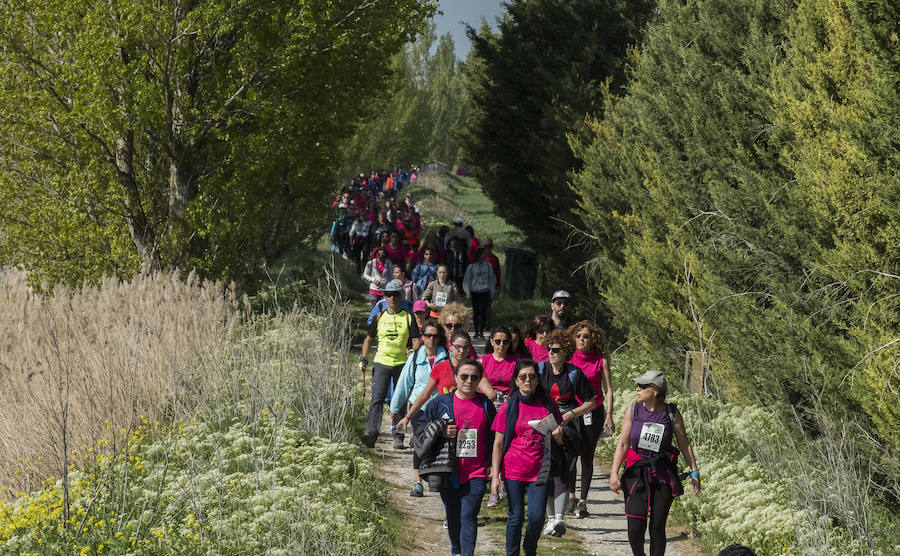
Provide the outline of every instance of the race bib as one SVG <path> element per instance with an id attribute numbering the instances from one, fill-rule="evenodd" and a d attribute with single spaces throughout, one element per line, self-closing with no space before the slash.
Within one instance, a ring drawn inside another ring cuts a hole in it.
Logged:
<path id="1" fill-rule="evenodd" d="M 592 424 L 592 412 L 589 412 L 583 415 L 583 422 L 585 426 L 591 426 Z"/>
<path id="2" fill-rule="evenodd" d="M 457 457 L 464 458 L 473 458 L 477 456 L 477 443 L 478 429 L 459 429 L 457 436 Z"/>
<path id="3" fill-rule="evenodd" d="M 638 448 L 648 450 L 654 452 L 659 452 L 663 434 L 665 429 L 663 424 L 647 422 L 643 424 L 638 445 Z"/>
<path id="4" fill-rule="evenodd" d="M 436 306 L 442 307 L 446 305 L 447 303 L 448 296 L 447 292 L 435 292 L 435 296 L 434 300 Z"/>

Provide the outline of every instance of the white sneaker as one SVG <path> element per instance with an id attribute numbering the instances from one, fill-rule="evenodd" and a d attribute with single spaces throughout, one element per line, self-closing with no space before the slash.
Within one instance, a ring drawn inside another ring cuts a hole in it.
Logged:
<path id="1" fill-rule="evenodd" d="M 555 529 L 557 521 L 555 517 L 549 517 L 547 521 L 546 525 L 542 532 L 543 535 L 551 535 Z"/>
<path id="2" fill-rule="evenodd" d="M 556 537 L 560 537 L 564 535 L 567 529 L 565 522 L 561 519 L 556 519 L 554 525 L 553 529 L 549 535 Z"/>

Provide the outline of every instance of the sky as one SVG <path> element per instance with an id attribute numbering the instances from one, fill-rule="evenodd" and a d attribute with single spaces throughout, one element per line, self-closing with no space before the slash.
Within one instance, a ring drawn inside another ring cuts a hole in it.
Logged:
<path id="1" fill-rule="evenodd" d="M 443 15 L 436 15 L 434 19 L 437 26 L 438 37 L 450 31 L 454 42 L 457 57 L 464 60 L 471 46 L 465 34 L 465 23 L 478 29 L 482 15 L 496 29 L 495 18 L 505 12 L 499 0 L 441 0 L 439 9 L 443 12 Z"/>

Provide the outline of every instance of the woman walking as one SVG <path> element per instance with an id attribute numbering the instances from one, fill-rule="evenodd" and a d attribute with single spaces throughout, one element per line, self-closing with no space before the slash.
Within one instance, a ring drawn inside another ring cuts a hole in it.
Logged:
<path id="1" fill-rule="evenodd" d="M 475 338 L 483 338 L 483 332 L 486 326 L 489 313 L 491 300 L 495 293 L 495 279 L 494 272 L 490 264 L 485 260 L 486 250 L 480 247 L 475 250 L 475 261 L 466 268 L 463 281 L 463 289 L 472 303 L 474 319 Z"/>
<path id="2" fill-rule="evenodd" d="M 677 471 L 678 451 L 672 447 L 673 435 L 680 451 L 690 466 L 690 474 L 694 496 L 699 493 L 701 486 L 698 467 L 685 430 L 683 418 L 675 404 L 666 403 L 667 383 L 665 376 L 660 371 L 652 370 L 632 379 L 637 385 L 637 402 L 626 412 L 610 472 L 609 487 L 615 492 L 624 487 L 629 544 L 635 556 L 642 556 L 648 521 L 650 532 L 650 556 L 662 556 L 665 551 L 666 537 L 665 524 L 674 497 L 684 493 Z M 619 470 L 624 461 L 626 469 L 620 479 Z"/>
<path id="3" fill-rule="evenodd" d="M 396 423 L 397 431 L 403 433 L 410 421 L 409 415 L 415 414 L 422 409 L 435 392 L 439 395 L 450 393 L 457 387 L 455 375 L 459 366 L 468 359 L 467 355 L 471 345 L 471 340 L 467 332 L 463 330 L 454 330 L 450 337 L 448 353 L 450 359 L 436 364 L 433 368 L 426 383 L 407 412 L 407 416 Z M 486 377 L 482 377 L 476 386 L 483 393 L 491 400 L 496 399 L 496 394 Z"/>
<path id="4" fill-rule="evenodd" d="M 386 250 L 382 247 L 376 247 L 373 258 L 367 262 L 362 278 L 369 283 L 369 291 L 368 298 L 372 308 L 380 301 L 383 296 L 382 289 L 392 280 L 393 272 L 393 265 L 387 257 Z"/>
<path id="5" fill-rule="evenodd" d="M 550 332 L 554 330 L 554 326 L 552 321 L 548 315 L 537 315 L 532 321 L 525 332 L 525 345 L 531 355 L 532 359 L 538 362 L 543 362 L 548 361 L 547 342 Z"/>
<path id="6" fill-rule="evenodd" d="M 608 431 L 605 436 L 610 436 L 616 429 L 612 418 L 613 410 L 613 394 L 604 337 L 602 330 L 589 321 L 581 321 L 569 328 L 568 333 L 574 339 L 575 350 L 568 362 L 580 368 L 591 383 L 597 395 L 597 408 L 584 416 L 583 421 L 588 433 L 579 456 L 581 463 L 581 487 L 578 502 L 574 504 L 575 488 L 575 468 L 569 482 L 569 495 L 576 517 L 584 518 L 589 516 L 586 502 L 593 476 L 593 460 L 598 440 L 603 435 L 604 428 Z M 609 405 L 605 409 L 604 400 Z"/>
<path id="7" fill-rule="evenodd" d="M 557 467 L 563 439 L 562 418 L 554 401 L 540 387 L 538 364 L 528 359 L 518 361 L 514 366 L 512 384 L 513 392 L 507 401 L 502 404 L 492 427 L 495 432 L 491 472 L 491 496 L 499 496 L 503 482 L 508 495 L 508 516 L 506 530 L 506 556 L 519 556 L 521 543 L 526 555 L 535 555 L 543 521 L 545 505 L 547 500 L 547 485 L 554 473 L 553 464 L 556 452 Z M 527 522 L 524 543 L 521 542 L 521 532 L 525 514 L 525 504 L 526 494 L 528 503 Z M 549 416 L 553 417 L 548 427 L 541 427 L 540 422 Z M 532 426 L 537 421 L 538 427 Z"/>
<path id="8" fill-rule="evenodd" d="M 566 525 L 563 520 L 563 515 L 568 498 L 567 482 L 571 477 L 577 455 L 583 451 L 582 447 L 588 440 L 588 434 L 582 418 L 597 406 L 597 396 L 590 382 L 579 368 L 566 362 L 574 351 L 574 342 L 564 330 L 553 330 L 547 337 L 548 362 L 539 364 L 541 387 L 556 402 L 563 419 L 565 444 L 563 468 L 558 476 L 554 476 L 552 496 L 547 502 L 548 523 L 543 533 L 560 536 L 566 532 Z"/>
<path id="9" fill-rule="evenodd" d="M 399 376 L 390 405 L 392 418 L 399 414 L 404 413 L 410 417 L 410 421 L 413 425 L 413 434 L 415 434 L 417 421 L 421 415 L 421 409 L 413 415 L 405 411 L 410 400 L 415 400 L 424 389 L 435 366 L 440 363 L 447 360 L 448 354 L 444 347 L 445 341 L 443 328 L 431 319 L 419 327 L 423 345 L 410 355 Z M 424 496 L 424 490 L 418 471 L 421 460 L 414 452 L 413 457 L 413 466 L 416 479 L 409 496 L 419 497 Z M 435 397 L 433 393 L 425 403 L 425 407 Z"/>
<path id="10" fill-rule="evenodd" d="M 514 370 L 518 357 L 509 352 L 511 333 L 506 327 L 500 326 L 493 329 L 485 346 L 485 353 L 480 360 L 485 371 L 485 375 L 498 393 L 499 402 L 510 394 L 511 390 L 515 385 L 512 379 Z"/>
<path id="11" fill-rule="evenodd" d="M 449 273 L 447 265 L 441 264 L 436 271 L 436 279 L 428 284 L 421 298 L 426 301 L 433 317 L 438 317 L 445 306 L 449 304 L 454 303 L 459 296 L 459 290 L 456 285 L 456 283 L 449 279 Z"/>

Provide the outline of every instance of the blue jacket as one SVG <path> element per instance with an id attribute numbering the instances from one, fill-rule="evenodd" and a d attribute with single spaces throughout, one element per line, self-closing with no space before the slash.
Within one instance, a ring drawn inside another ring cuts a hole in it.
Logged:
<path id="1" fill-rule="evenodd" d="M 435 263 L 428 263 L 424 261 L 420 261 L 415 267 L 412 272 L 411 279 L 419 289 L 419 294 L 421 295 L 427 286 L 428 282 L 435 280 L 437 269 L 439 265 Z"/>
<path id="2" fill-rule="evenodd" d="M 390 405 L 391 414 L 398 414 L 409 400 L 415 400 L 422 391 L 428 381 L 432 369 L 425 351 L 425 347 L 421 346 L 417 351 L 410 355 L 399 376 Z M 435 364 L 448 358 L 447 350 L 439 345 L 435 359 Z M 437 396 L 436 390 L 429 399 L 429 402 Z M 429 404 L 427 402 L 422 410 Z"/>

